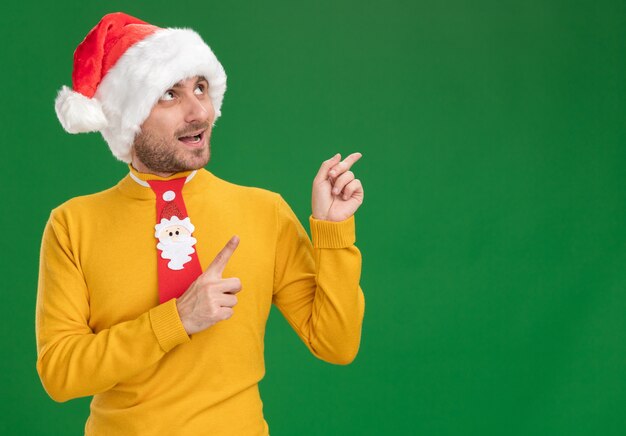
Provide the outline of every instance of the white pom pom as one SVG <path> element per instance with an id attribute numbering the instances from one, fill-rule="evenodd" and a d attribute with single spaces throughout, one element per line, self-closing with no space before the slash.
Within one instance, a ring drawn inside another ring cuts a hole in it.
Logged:
<path id="1" fill-rule="evenodd" d="M 88 98 L 83 95 L 72 90 L 64 85 L 59 92 L 55 101 L 55 109 L 57 116 L 63 127 L 69 133 L 79 133 L 99 131 L 105 128 L 108 123 L 102 109 L 101 103 L 95 98 Z"/>

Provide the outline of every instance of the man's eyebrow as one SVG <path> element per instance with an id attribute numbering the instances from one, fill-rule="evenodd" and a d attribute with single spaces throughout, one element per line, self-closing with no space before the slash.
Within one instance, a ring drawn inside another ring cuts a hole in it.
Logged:
<path id="1" fill-rule="evenodd" d="M 203 76 L 198 76 L 197 81 L 196 79 L 195 85 L 203 81 L 207 82 L 208 85 L 208 80 Z M 180 81 L 173 85 L 172 88 L 179 88 L 183 87 L 182 81 Z"/>

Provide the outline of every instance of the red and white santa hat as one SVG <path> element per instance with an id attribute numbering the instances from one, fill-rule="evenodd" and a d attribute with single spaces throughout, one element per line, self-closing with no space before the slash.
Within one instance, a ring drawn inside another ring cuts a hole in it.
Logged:
<path id="1" fill-rule="evenodd" d="M 56 113 L 64 129 L 70 133 L 76 133 L 100 131 L 113 153 L 121 161 L 130 163 L 132 145 L 136 134 L 156 103 L 165 91 L 181 80 L 196 76 L 204 76 L 210 85 L 208 90 L 215 112 L 215 121 L 221 114 L 221 107 L 226 87 L 226 73 L 210 48 L 194 30 L 179 28 L 160 28 L 123 13 L 112 13 L 104 16 L 77 47 L 74 54 L 74 65 L 72 75 L 73 89 L 63 86 L 59 92 L 55 102 Z"/>

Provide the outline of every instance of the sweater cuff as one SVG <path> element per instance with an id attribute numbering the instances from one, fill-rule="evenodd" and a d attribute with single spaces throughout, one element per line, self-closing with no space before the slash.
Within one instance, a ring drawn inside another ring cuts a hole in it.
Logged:
<path id="1" fill-rule="evenodd" d="M 315 219 L 312 215 L 309 218 L 312 240 L 314 248 L 343 248 L 348 247 L 354 244 L 356 240 L 354 215 L 343 221 L 335 222 Z"/>
<path id="2" fill-rule="evenodd" d="M 167 352 L 180 344 L 191 341 L 180 319 L 176 304 L 176 299 L 172 299 L 153 308 L 149 311 L 152 328 L 162 349 Z"/>

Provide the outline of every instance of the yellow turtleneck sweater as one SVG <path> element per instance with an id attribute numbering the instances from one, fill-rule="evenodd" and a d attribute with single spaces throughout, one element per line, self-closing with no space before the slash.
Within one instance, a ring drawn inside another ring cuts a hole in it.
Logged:
<path id="1" fill-rule="evenodd" d="M 52 210 L 42 241 L 36 317 L 37 349 L 37 369 L 47 393 L 58 402 L 93 394 L 90 416 L 85 426 L 86 435 L 268 435 L 257 385 L 264 375 L 264 331 L 271 304 L 275 304 L 312 353 L 319 358 L 332 363 L 347 364 L 353 360 L 359 347 L 364 301 L 359 284 L 362 257 L 355 245 L 354 218 L 335 223 L 309 218 L 313 244 L 283 197 L 265 190 L 230 184 L 202 168 L 186 183 L 182 191 L 187 210 L 195 227 L 196 248 L 203 270 L 233 235 L 239 235 L 240 243 L 224 271 L 223 277 L 239 277 L 243 285 L 232 317 L 190 337 L 186 334 L 177 312 L 175 299 L 159 305 L 154 230 L 156 210 L 154 192 L 127 175 L 114 187 L 96 194 L 75 198 Z M 130 170 L 140 180 L 164 179 Z M 188 176 L 188 171 L 169 178 Z"/>

